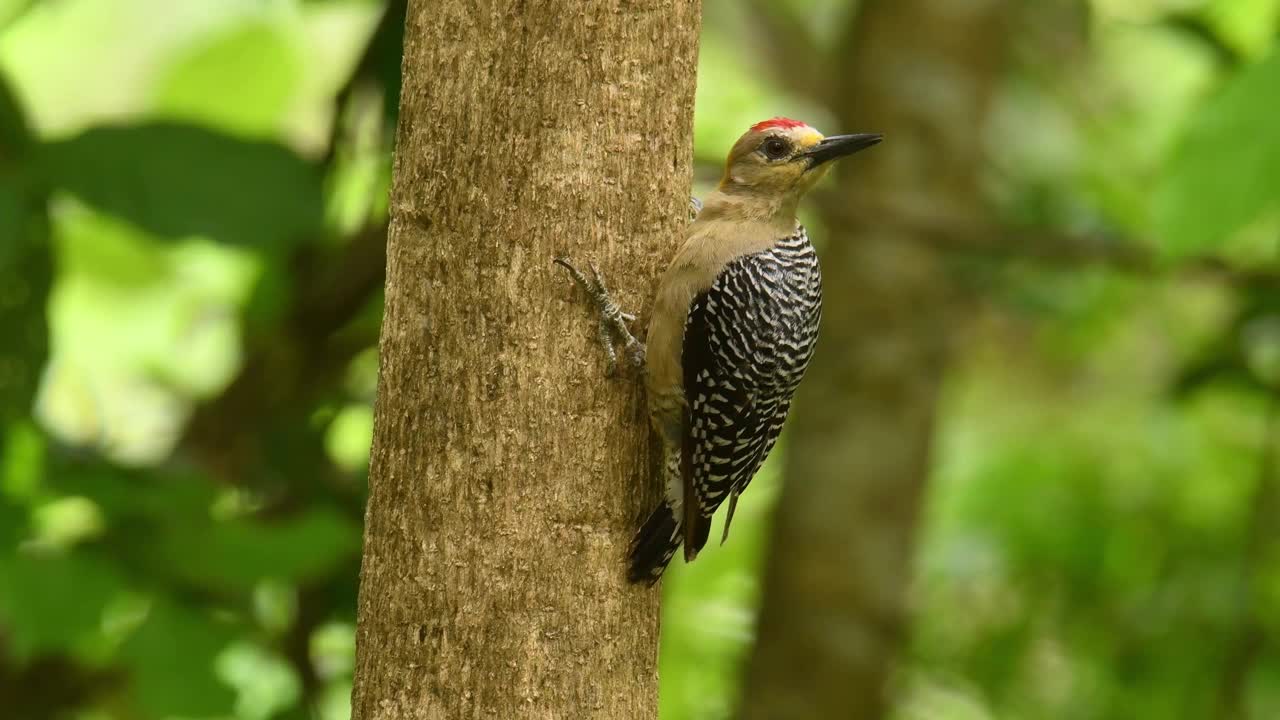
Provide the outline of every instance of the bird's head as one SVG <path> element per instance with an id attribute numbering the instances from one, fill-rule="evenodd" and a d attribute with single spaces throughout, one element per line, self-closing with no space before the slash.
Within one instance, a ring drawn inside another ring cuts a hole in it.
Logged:
<path id="1" fill-rule="evenodd" d="M 825 175 L 832 161 L 852 154 L 879 143 L 883 137 L 878 134 L 856 134 L 825 137 L 815 129 L 800 121 L 778 117 L 755 124 L 736 142 L 729 154 L 725 173 L 720 186 L 725 192 L 761 194 L 774 197 L 797 199 Z"/>

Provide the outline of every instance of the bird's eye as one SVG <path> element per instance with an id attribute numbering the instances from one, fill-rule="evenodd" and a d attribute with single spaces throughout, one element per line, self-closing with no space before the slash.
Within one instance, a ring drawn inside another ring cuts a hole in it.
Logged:
<path id="1" fill-rule="evenodd" d="M 762 149 L 767 158 L 774 160 L 781 159 L 787 156 L 790 150 L 790 145 L 785 139 L 777 137 L 772 137 L 763 142 Z"/>

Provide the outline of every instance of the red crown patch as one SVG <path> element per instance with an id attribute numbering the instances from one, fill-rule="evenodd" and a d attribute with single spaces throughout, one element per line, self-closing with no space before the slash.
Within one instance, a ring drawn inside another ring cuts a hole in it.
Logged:
<path id="1" fill-rule="evenodd" d="M 759 122 L 751 126 L 750 131 L 755 132 L 759 132 L 773 128 L 778 128 L 787 129 L 805 126 L 807 123 L 784 117 L 777 117 Z"/>

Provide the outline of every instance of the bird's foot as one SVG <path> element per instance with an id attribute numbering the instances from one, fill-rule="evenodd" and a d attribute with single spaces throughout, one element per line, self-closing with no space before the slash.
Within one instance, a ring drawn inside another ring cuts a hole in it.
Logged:
<path id="1" fill-rule="evenodd" d="M 690 196 L 690 220 L 695 220 L 701 211 L 703 206 L 702 202 L 696 196 Z"/>
<path id="2" fill-rule="evenodd" d="M 589 262 L 590 277 L 581 272 L 564 257 L 557 257 L 554 262 L 565 268 L 576 283 L 586 291 L 599 314 L 598 339 L 604 350 L 606 359 L 606 374 L 611 377 L 617 373 L 618 355 L 614 345 L 622 344 L 622 352 L 628 364 L 637 369 L 643 367 L 645 360 L 645 347 L 631 332 L 627 324 L 635 320 L 635 316 L 622 311 L 612 298 L 597 267 Z"/>

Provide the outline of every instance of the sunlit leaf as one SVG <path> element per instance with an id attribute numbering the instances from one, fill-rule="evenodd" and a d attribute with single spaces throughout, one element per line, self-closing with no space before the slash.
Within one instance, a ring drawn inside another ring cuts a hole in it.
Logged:
<path id="1" fill-rule="evenodd" d="M 317 704 L 316 720 L 349 720 L 351 713 L 351 701 L 353 686 L 350 681 L 338 681 L 325 687 Z"/>
<path id="2" fill-rule="evenodd" d="M 238 717 L 247 720 L 265 720 L 297 704 L 301 693 L 301 683 L 295 670 L 287 661 L 254 644 L 246 643 L 237 643 L 223 652 L 216 660 L 217 674 L 222 680 L 236 689 L 238 696 L 235 703 Z"/>
<path id="3" fill-rule="evenodd" d="M 364 404 L 352 404 L 341 411 L 330 424 L 326 436 L 326 450 L 334 462 L 348 472 L 357 472 L 368 465 L 374 423 L 372 406 Z"/>
<path id="4" fill-rule="evenodd" d="M 103 520 L 101 512 L 97 505 L 87 498 L 80 496 L 69 496 L 48 502 L 34 509 L 32 519 L 34 539 L 43 545 L 51 547 L 65 548 L 100 535 L 103 530 Z"/>
<path id="5" fill-rule="evenodd" d="M 160 83 L 157 101 L 160 112 L 164 115 L 227 131 L 268 138 L 280 128 L 301 78 L 300 58 L 285 34 L 274 23 L 258 21 L 232 27 L 186 50 L 185 56 L 177 60 Z"/>
<path id="6" fill-rule="evenodd" d="M 275 635 L 280 635 L 289 629 L 297 619 L 298 607 L 297 588 L 290 584 L 270 579 L 261 582 L 252 590 L 254 617 L 262 628 Z"/>
<path id="7" fill-rule="evenodd" d="M 1241 70 L 1218 94 L 1207 101 L 1194 117 L 1154 198 L 1156 226 L 1168 255 L 1178 257 L 1211 249 L 1265 213 L 1280 208 L 1280 88 L 1280 52 L 1273 52 L 1267 59 Z"/>
<path id="8" fill-rule="evenodd" d="M 355 629 L 352 624 L 346 623 L 332 622 L 319 627 L 312 633 L 309 643 L 309 656 L 319 676 L 326 678 L 350 675 L 354 669 L 355 647 Z"/>
<path id="9" fill-rule="evenodd" d="M 1238 51 L 1252 57 L 1265 53 L 1274 38 L 1276 23 L 1280 18 L 1280 4 L 1272 0 L 1210 0 L 1205 6 L 1205 19 Z"/>

